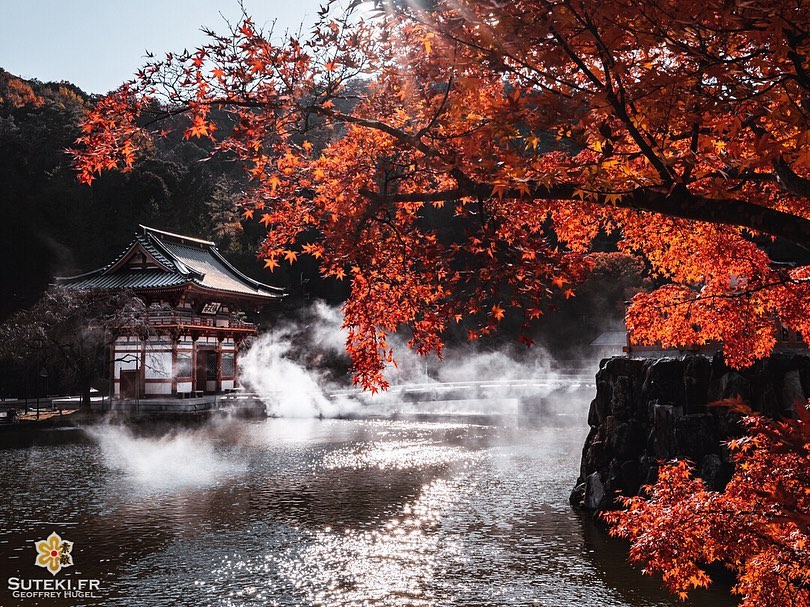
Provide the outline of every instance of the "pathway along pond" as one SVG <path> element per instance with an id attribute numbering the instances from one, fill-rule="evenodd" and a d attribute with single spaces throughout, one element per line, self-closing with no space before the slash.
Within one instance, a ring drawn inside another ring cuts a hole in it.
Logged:
<path id="1" fill-rule="evenodd" d="M 532 423 L 512 417 L 413 417 L 405 419 L 224 421 L 178 430 L 105 426 L 38 433 L 26 446 L 9 447 L 10 434 L 0 435 L 0 485 L 5 499 L 0 516 L 0 605 L 220 606 L 267 605 L 493 606 L 498 605 L 593 606 L 734 605 L 726 588 L 702 593 L 682 604 L 659 588 L 659 582 L 625 565 L 626 545 L 612 538 L 587 515 L 572 510 L 566 502 L 578 470 L 588 395 L 565 414 L 550 414 Z M 99 599 L 15 599 L 7 588 L 7 578 L 53 578 L 47 570 L 34 566 L 34 543 L 54 531 L 73 543 L 74 566 L 58 572 L 55 579 L 99 578 Z"/>

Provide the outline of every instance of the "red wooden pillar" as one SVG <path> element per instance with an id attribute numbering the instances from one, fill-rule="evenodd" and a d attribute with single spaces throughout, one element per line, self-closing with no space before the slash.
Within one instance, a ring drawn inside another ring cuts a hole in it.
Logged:
<path id="1" fill-rule="evenodd" d="M 234 336 L 233 341 L 234 342 L 233 351 L 234 362 L 233 369 L 233 386 L 235 389 L 238 385 L 239 372 L 238 359 L 238 347 L 241 340 L 238 340 L 236 336 Z"/>
<path id="2" fill-rule="evenodd" d="M 177 396 L 177 377 L 176 373 L 177 367 L 177 352 L 179 336 L 174 335 L 170 335 L 171 343 L 171 392 L 173 396 Z"/>
<path id="3" fill-rule="evenodd" d="M 111 401 L 115 396 L 115 389 L 116 383 L 115 370 L 117 354 L 117 348 L 118 338 L 109 345 L 108 351 L 109 359 L 109 381 L 110 383 L 108 391 L 108 396 Z"/>
<path id="4" fill-rule="evenodd" d="M 137 393 L 140 399 L 145 396 L 145 391 L 146 383 L 145 379 L 146 361 L 146 338 L 141 337 L 140 366 L 140 372 L 137 376 L 137 380 L 139 383 L 136 389 L 139 391 Z"/>
<path id="5" fill-rule="evenodd" d="M 197 384 L 198 380 L 197 365 L 197 341 L 198 337 L 193 334 L 191 335 L 192 345 L 192 353 L 191 358 L 192 366 L 191 364 L 192 392 L 193 392 L 199 389 Z M 202 389 L 204 390 L 204 385 Z"/>
<path id="6" fill-rule="evenodd" d="M 216 354 L 217 375 L 216 376 L 216 385 L 215 392 L 222 392 L 222 344 L 223 338 L 220 336 L 217 341 Z"/>

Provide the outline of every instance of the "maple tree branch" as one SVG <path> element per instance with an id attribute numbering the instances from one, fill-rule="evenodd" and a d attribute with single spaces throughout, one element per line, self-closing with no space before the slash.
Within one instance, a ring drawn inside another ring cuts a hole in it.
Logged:
<path id="1" fill-rule="evenodd" d="M 550 28 L 550 32 L 565 53 L 583 74 L 599 89 L 603 90 L 608 101 L 619 119 L 623 122 L 628 133 L 642 153 L 656 170 L 661 178 L 666 183 L 674 182 L 673 176 L 668 168 L 639 130 L 627 112 L 627 108 L 614 91 L 610 81 L 609 70 L 605 67 L 605 82 L 601 81 L 589 68 L 585 62 L 571 47 L 568 43 L 554 28 Z"/>
<path id="2" fill-rule="evenodd" d="M 795 173 L 782 156 L 772 162 L 776 176 L 777 183 L 786 191 L 797 196 L 804 197 L 810 197 L 810 179 L 802 177 Z M 758 117 L 753 117 L 743 124 L 758 136 L 763 137 L 769 133 L 757 123 Z"/>
<path id="3" fill-rule="evenodd" d="M 423 136 L 434 126 L 444 110 L 446 106 L 453 83 L 453 77 L 451 76 L 448 81 L 440 103 L 436 109 L 430 121 L 422 128 L 419 131 L 415 136 L 417 139 Z"/>
<path id="4" fill-rule="evenodd" d="M 692 298 L 686 298 L 661 305 L 655 305 L 655 309 L 662 310 L 677 308 L 683 305 L 691 306 L 699 302 L 708 301 L 713 301 L 718 299 L 733 300 L 745 297 L 749 297 L 753 294 L 773 288 L 789 285 L 799 285 L 809 283 L 810 279 L 806 278 L 795 278 L 785 277 L 784 279 L 763 283 L 759 285 L 741 290 L 722 293 L 712 293 L 707 295 L 699 294 Z"/>
<path id="5" fill-rule="evenodd" d="M 806 250 L 810 250 L 810 220 L 792 214 L 736 199 L 714 199 L 692 193 L 682 187 L 673 188 L 671 192 L 663 190 L 642 187 L 634 190 L 616 199 L 605 194 L 594 194 L 585 199 L 587 203 L 647 212 L 694 221 L 741 227 L 784 239 Z M 476 183 L 467 178 L 459 179 L 455 174 L 459 182 L 459 187 L 440 191 L 382 195 L 365 188 L 359 190 L 360 195 L 376 202 L 394 203 L 451 201 L 469 197 L 492 198 L 493 185 Z M 538 200 L 574 200 L 580 198 L 579 189 L 576 184 L 558 184 L 550 187 L 533 185 L 529 187 L 528 198 Z M 499 197 L 506 199 L 527 198 L 526 192 L 516 189 L 499 190 Z"/>
<path id="6" fill-rule="evenodd" d="M 800 84 L 804 89 L 810 90 L 810 72 L 804 66 L 804 58 L 799 52 L 799 43 L 802 37 L 785 28 L 784 34 L 788 42 L 788 45 L 791 50 L 786 55 L 791 61 L 796 72 L 795 77 L 796 82 Z"/>
<path id="7" fill-rule="evenodd" d="M 420 25 L 445 38 L 460 45 L 481 53 L 485 56 L 498 62 L 505 71 L 514 74 L 519 74 L 518 67 L 525 69 L 559 85 L 565 86 L 573 91 L 579 91 L 584 92 L 586 89 L 575 82 L 564 79 L 555 74 L 551 71 L 531 63 L 526 59 L 521 58 L 508 50 L 503 44 L 499 44 L 495 47 L 489 47 L 463 38 L 443 29 L 436 23 L 416 15 L 411 15 L 412 19 Z M 570 100 L 574 97 L 556 88 L 550 86 L 535 78 L 531 78 L 533 84 L 541 89 L 546 93 Z M 516 64 L 512 66 L 506 61 L 497 61 L 500 56 Z M 490 41 L 493 45 L 497 43 L 497 37 L 493 37 Z"/>
<path id="8" fill-rule="evenodd" d="M 368 119 L 344 113 L 319 105 L 317 106 L 310 106 L 304 109 L 313 113 L 329 117 L 344 122 L 378 130 L 389 135 L 398 141 L 419 151 L 428 156 L 433 157 L 438 156 L 438 152 L 426 144 L 417 137 L 410 135 L 399 129 L 384 122 L 377 120 Z"/>
<path id="9" fill-rule="evenodd" d="M 795 173 L 793 170 L 783 158 L 781 158 L 773 163 L 777 178 L 778 183 L 787 191 L 797 196 L 806 197 L 810 198 L 810 179 L 804 178 Z"/>

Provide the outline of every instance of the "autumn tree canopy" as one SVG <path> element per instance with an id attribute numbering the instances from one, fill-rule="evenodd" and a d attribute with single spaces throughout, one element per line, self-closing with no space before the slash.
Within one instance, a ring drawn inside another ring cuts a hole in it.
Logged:
<path id="1" fill-rule="evenodd" d="M 132 167 L 146 138 L 160 133 L 162 118 L 184 114 L 189 118 L 185 136 L 211 138 L 218 153 L 243 163 L 254 183 L 243 202 L 245 219 L 261 221 L 269 230 L 260 255 L 270 270 L 307 254 L 319 260 L 323 275 L 352 281 L 344 315 L 357 381 L 369 389 L 385 385 L 382 370 L 391 353 L 385 336 L 407 326 L 417 352 L 442 352 L 442 333 L 453 323 L 464 322 L 472 341 L 494 330 L 507 313 L 521 314 L 527 326 L 541 316 L 550 298 L 572 290 L 589 272 L 591 241 L 601 232 L 618 234 L 618 249 L 645 257 L 651 274 L 667 284 L 633 299 L 627 323 L 636 341 L 683 345 L 722 340 L 728 362 L 741 367 L 771 352 L 775 339 L 774 320 L 810 336 L 808 266 L 774 266 L 765 246 L 774 238 L 810 250 L 810 11 L 806 1 L 623 0 L 442 0 L 356 2 L 348 16 L 328 7 L 309 36 L 278 40 L 246 18 L 194 51 L 154 58 L 132 80 L 98 103 L 86 121 L 74 155 L 80 179 L 89 184 L 101 170 Z"/>
<path id="2" fill-rule="evenodd" d="M 810 493 L 810 411 L 803 403 L 797 403 L 797 419 L 777 422 L 756 414 L 739 402 L 729 401 L 724 404 L 745 415 L 744 422 L 750 436 L 728 442 L 736 465 L 734 475 L 723 493 L 710 491 L 692 473 L 686 461 L 669 463 L 660 470 L 658 482 L 648 489 L 648 497 L 623 498 L 627 509 L 602 515 L 612 524 L 611 533 L 631 540 L 630 560 L 645 567 L 646 573 L 662 573 L 665 586 L 685 599 L 689 590 L 708 586 L 711 580 L 705 569 L 706 564 L 722 563 L 738 575 L 734 591 L 742 597 L 741 607 L 787 606 L 806 607 L 810 604 Z"/>

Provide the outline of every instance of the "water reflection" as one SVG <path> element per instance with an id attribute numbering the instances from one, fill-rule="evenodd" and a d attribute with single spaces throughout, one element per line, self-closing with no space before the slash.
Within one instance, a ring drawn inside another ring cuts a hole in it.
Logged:
<path id="1" fill-rule="evenodd" d="M 95 428 L 69 442 L 0 451 L 0 485 L 9 498 L 1 515 L 0 563 L 7 574 L 36 578 L 31 541 L 56 530 L 74 542 L 75 568 L 59 573 L 60 577 L 101 577 L 104 598 L 87 604 L 142 606 L 175 603 L 179 605 L 550 605 L 681 605 L 624 563 L 625 548 L 567 505 L 566 498 L 577 472 L 584 429 L 566 416 L 550 417 L 539 427 L 527 427 L 512 419 L 510 425 L 486 425 L 481 419 L 429 420 L 291 420 L 233 421 L 179 430 Z M 734 604 L 720 591 L 698 597 L 693 605 Z M 0 592 L 0 604 L 15 604 Z"/>

